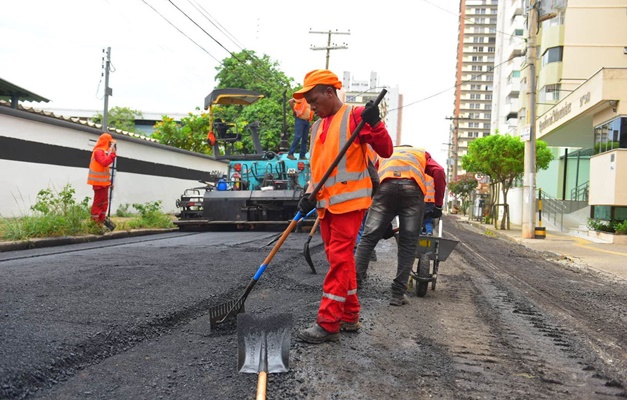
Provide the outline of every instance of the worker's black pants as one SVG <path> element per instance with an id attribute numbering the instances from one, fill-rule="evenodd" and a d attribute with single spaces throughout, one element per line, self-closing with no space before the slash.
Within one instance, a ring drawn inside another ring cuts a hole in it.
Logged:
<path id="1" fill-rule="evenodd" d="M 357 248 L 355 257 L 356 261 L 356 271 L 358 281 L 363 281 L 367 271 L 371 253 L 394 218 L 399 216 L 398 256 L 397 263 L 397 273 L 392 285 L 392 296 L 401 297 L 406 291 L 410 272 L 415 259 L 415 255 L 422 223 L 424 208 L 424 195 L 421 189 L 413 179 L 387 179 L 382 182 L 379 190 L 373 199 L 372 205 L 368 211 L 364 233 Z"/>

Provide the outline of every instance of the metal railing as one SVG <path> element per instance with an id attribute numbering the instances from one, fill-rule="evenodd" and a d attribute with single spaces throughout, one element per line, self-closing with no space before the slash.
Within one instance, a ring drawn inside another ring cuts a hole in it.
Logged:
<path id="1" fill-rule="evenodd" d="M 589 191 L 589 182 L 584 182 L 571 190 L 570 195 L 570 200 L 577 201 L 583 201 L 587 202 L 588 201 Z"/>
<path id="2" fill-rule="evenodd" d="M 560 231 L 563 230 L 563 225 L 564 215 L 566 211 L 567 207 L 564 202 L 549 195 L 541 189 L 539 191 L 539 195 L 542 200 L 542 207 L 538 207 L 539 212 L 541 212 L 541 216 L 542 220 L 547 221 L 551 221 L 553 225 L 559 228 Z"/>

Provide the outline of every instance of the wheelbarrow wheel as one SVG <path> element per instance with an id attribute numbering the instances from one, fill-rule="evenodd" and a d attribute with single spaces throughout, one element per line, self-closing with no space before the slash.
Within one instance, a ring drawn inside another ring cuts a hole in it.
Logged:
<path id="1" fill-rule="evenodd" d="M 418 259 L 418 278 L 421 278 L 427 279 L 430 278 L 430 258 L 429 254 L 422 254 Z M 428 288 L 428 281 L 423 282 L 419 279 L 418 279 L 416 283 L 416 295 L 419 297 L 423 297 L 426 295 Z"/>

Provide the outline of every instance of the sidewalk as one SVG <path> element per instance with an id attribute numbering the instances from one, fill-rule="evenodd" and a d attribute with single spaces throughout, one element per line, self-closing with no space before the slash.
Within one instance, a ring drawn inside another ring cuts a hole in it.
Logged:
<path id="1" fill-rule="evenodd" d="M 564 259 L 580 267 L 592 269 L 619 279 L 627 281 L 627 245 L 609 243 L 593 238 L 572 235 L 565 232 L 551 230 L 547 229 L 545 239 L 522 239 L 522 229 L 521 225 L 510 224 L 510 230 L 496 230 L 493 225 L 488 225 L 472 220 L 468 220 L 468 216 L 456 216 L 459 222 L 464 222 L 472 224 L 482 230 L 488 231 L 514 241 L 534 250 L 555 253 L 559 258 Z"/>

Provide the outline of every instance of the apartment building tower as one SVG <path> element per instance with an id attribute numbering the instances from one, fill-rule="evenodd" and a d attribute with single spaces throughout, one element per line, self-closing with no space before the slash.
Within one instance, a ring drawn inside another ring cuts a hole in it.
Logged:
<path id="1" fill-rule="evenodd" d="M 449 118 L 451 122 L 451 134 L 449 144 L 448 175 L 450 180 L 466 172 L 461 167 L 461 157 L 467 153 L 469 143 L 474 139 L 490 135 L 491 131 L 494 68 L 495 64 L 496 33 L 498 5 L 498 0 L 460 0 L 460 15 L 457 58 L 455 95 L 453 116 Z"/>

